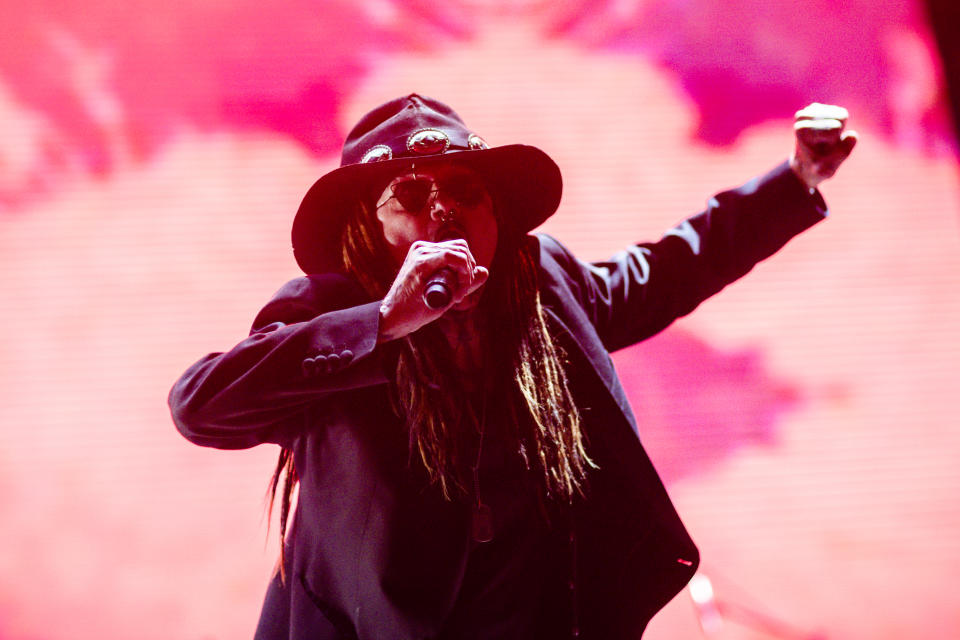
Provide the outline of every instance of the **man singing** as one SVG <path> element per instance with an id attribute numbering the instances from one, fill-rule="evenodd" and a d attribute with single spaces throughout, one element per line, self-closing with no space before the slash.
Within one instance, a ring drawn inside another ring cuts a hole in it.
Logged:
<path id="1" fill-rule="evenodd" d="M 705 211 L 678 224 L 658 242 L 632 245 L 606 262 L 582 263 L 551 236 L 529 234 L 555 212 L 561 199 L 561 171 L 541 149 L 519 144 L 491 148 L 444 103 L 414 94 L 390 101 L 365 115 L 345 139 L 340 167 L 320 178 L 308 191 L 293 221 L 293 254 L 306 276 L 287 283 L 257 315 L 250 336 L 228 352 L 210 354 L 189 368 L 170 393 L 172 415 L 180 432 L 195 444 L 230 449 L 273 443 L 282 447 L 271 490 L 281 493 L 281 562 L 266 595 L 256 639 L 637 639 L 652 616 L 686 585 L 698 565 L 698 553 L 637 437 L 637 426 L 608 354 L 652 336 L 781 248 L 791 238 L 824 218 L 827 209 L 815 186 L 834 173 L 856 144 L 842 108 L 814 104 L 796 115 L 797 144 L 791 158 L 765 176 L 711 198 Z"/>

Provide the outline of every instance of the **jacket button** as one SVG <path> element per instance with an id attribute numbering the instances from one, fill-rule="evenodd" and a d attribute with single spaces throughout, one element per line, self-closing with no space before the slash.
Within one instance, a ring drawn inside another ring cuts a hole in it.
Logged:
<path id="1" fill-rule="evenodd" d="M 329 372 L 330 366 L 329 368 L 328 356 L 322 355 L 317 355 L 314 359 L 316 363 L 316 373 L 325 373 Z"/>
<path id="2" fill-rule="evenodd" d="M 302 362 L 302 372 L 305 377 L 312 377 L 316 375 L 316 361 L 312 358 L 305 358 Z"/>
<path id="3" fill-rule="evenodd" d="M 341 367 L 341 363 L 340 358 L 338 354 L 331 354 L 327 356 L 326 355 L 327 369 L 328 372 L 333 372 L 337 370 Z"/>

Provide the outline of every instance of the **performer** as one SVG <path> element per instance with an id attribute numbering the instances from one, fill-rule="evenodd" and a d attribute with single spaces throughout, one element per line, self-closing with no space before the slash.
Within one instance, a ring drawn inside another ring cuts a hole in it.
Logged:
<path id="1" fill-rule="evenodd" d="M 266 595 L 256 639 L 390 639 L 639 638 L 650 617 L 680 591 L 697 569 L 698 554 L 637 436 L 637 426 L 608 354 L 657 333 L 827 215 L 816 185 L 833 174 L 857 142 L 854 132 L 843 132 L 845 109 L 816 104 L 798 113 L 796 149 L 789 160 L 761 178 L 711 198 L 706 210 L 669 230 L 659 242 L 631 246 L 604 263 L 582 263 L 551 236 L 528 234 L 555 212 L 561 197 L 561 171 L 542 150 L 520 144 L 491 148 L 445 104 L 413 93 L 375 108 L 347 135 L 340 167 L 320 178 L 307 193 L 292 224 L 293 254 L 306 276 L 287 283 L 257 315 L 250 336 L 228 352 L 210 354 L 189 368 L 169 394 L 177 429 L 195 444 L 228 449 L 275 443 L 282 448 L 271 490 L 281 498 L 281 562 Z"/>

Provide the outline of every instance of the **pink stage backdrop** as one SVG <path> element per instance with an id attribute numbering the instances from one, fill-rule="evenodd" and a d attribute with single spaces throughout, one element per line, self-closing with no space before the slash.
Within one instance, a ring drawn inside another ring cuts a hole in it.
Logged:
<path id="1" fill-rule="evenodd" d="M 0 41 L 0 605 L 0 640 L 228 640 L 251 637 L 277 550 L 275 527 L 268 537 L 263 499 L 276 449 L 225 452 L 196 448 L 177 435 L 166 411 L 166 390 L 190 362 L 243 339 L 255 312 L 283 282 L 299 274 L 289 248 L 289 226 L 301 196 L 316 177 L 335 166 L 344 131 L 359 115 L 382 101 L 414 90 L 449 102 L 493 145 L 524 141 L 547 150 L 565 171 L 565 195 L 559 213 L 543 227 L 585 258 L 602 258 L 631 240 L 653 239 L 716 192 L 766 171 L 790 152 L 792 111 L 814 100 L 848 105 L 863 141 L 837 178 L 823 187 L 832 216 L 662 335 L 614 356 L 641 424 L 642 436 L 703 554 L 703 571 L 724 614 L 721 626 L 704 629 L 689 592 L 683 593 L 655 618 L 647 637 L 656 639 L 819 637 L 848 640 L 960 637 L 960 421 L 955 403 L 960 382 L 960 188 L 938 63 L 919 6 L 908 0 L 787 0 L 369 1 L 172 3 L 44 0 L 4 6 L 5 36 Z"/>

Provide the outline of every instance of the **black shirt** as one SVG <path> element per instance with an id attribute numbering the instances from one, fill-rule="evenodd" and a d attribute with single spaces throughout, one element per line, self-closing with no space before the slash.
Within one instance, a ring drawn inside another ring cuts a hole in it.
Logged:
<path id="1" fill-rule="evenodd" d="M 474 450 L 479 449 L 479 466 L 470 498 L 476 508 L 478 486 L 480 501 L 489 507 L 492 518 L 492 538 L 486 542 L 473 541 L 458 597 L 440 635 L 445 640 L 518 639 L 570 637 L 569 575 L 570 571 L 569 532 L 562 514 L 554 506 L 548 514 L 538 491 L 539 479 L 524 463 L 514 429 L 508 427 L 509 413 L 501 402 L 488 403 L 481 436 Z"/>

